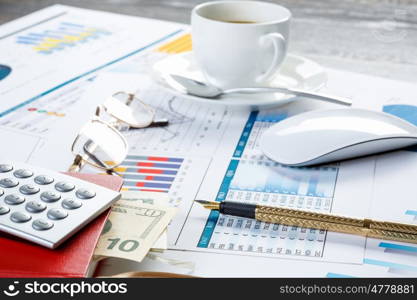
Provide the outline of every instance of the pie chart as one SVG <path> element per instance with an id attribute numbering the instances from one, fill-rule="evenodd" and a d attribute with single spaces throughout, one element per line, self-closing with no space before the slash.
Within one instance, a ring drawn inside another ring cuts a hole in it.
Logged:
<path id="1" fill-rule="evenodd" d="M 403 120 L 407 121 L 412 124 L 417 126 L 417 106 L 412 105 L 398 104 L 394 104 L 390 105 L 387 105 L 383 106 L 383 111 L 403 119 Z"/>
<path id="2" fill-rule="evenodd" d="M 5 78 L 10 74 L 12 70 L 9 66 L 3 65 L 0 64 L 0 81 Z"/>

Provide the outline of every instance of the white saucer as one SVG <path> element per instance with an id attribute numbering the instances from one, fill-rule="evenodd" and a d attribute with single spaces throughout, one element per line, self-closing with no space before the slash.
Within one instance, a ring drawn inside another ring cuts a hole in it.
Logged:
<path id="1" fill-rule="evenodd" d="M 224 105 L 238 107 L 249 107 L 253 109 L 267 108 L 280 106 L 289 103 L 297 98 L 292 95 L 288 95 L 280 93 L 268 93 L 246 95 L 240 94 L 233 94 L 221 96 L 219 99 L 210 99 L 184 94 L 178 88 L 178 84 L 168 75 L 175 74 L 203 81 L 205 81 L 201 72 L 196 65 L 192 52 L 185 52 L 185 53 L 169 56 L 160 60 L 153 64 L 152 69 L 155 79 L 162 88 L 175 95 L 187 99 L 203 103 L 215 105 Z M 304 57 L 288 54 L 276 77 L 272 81 L 270 85 L 275 86 L 294 88 L 301 89 L 307 91 L 315 91 L 321 88 L 327 81 L 327 75 L 324 69 L 318 64 Z"/>

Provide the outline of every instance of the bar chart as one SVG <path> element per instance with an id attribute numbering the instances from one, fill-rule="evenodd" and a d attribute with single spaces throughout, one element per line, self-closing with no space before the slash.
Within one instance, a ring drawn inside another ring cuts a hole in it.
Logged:
<path id="1" fill-rule="evenodd" d="M 300 168 L 284 166 L 274 162 L 265 162 L 241 160 L 232 181 L 230 185 L 231 190 L 249 191 L 293 195 L 319 197 L 332 197 L 338 168 L 334 167 L 313 167 L 309 168 L 305 167 Z"/>
<path id="2" fill-rule="evenodd" d="M 282 165 L 267 158 L 262 152 L 258 144 L 263 134 L 268 128 L 292 115 L 291 111 L 281 110 L 255 111 L 250 114 L 244 127 L 217 194 L 216 201 L 232 201 L 273 206 L 278 206 L 327 212 L 331 211 L 339 168 L 338 164 L 314 167 L 291 167 Z M 230 251 L 262 255 L 291 255 L 322 258 L 326 239 L 326 231 L 278 224 L 271 224 L 254 220 L 225 215 L 212 211 L 209 215 L 196 247 L 216 251 Z"/>
<path id="3" fill-rule="evenodd" d="M 286 118 L 289 114 L 284 111 L 269 111 L 265 112 L 252 112 L 249 117 L 243 130 L 216 197 L 216 201 L 232 201 L 273 206 L 278 206 L 327 212 L 331 211 L 339 168 L 338 165 L 330 165 L 314 167 L 293 167 L 285 166 L 270 160 L 264 156 L 259 148 L 259 141 L 264 131 L 276 123 Z M 293 255 L 309 257 L 322 257 L 326 238 L 326 231 L 278 224 L 271 224 L 254 220 L 225 215 L 212 211 L 209 215 L 200 237 L 197 247 L 219 251 L 230 251 L 263 255 Z"/>
<path id="4" fill-rule="evenodd" d="M 16 43 L 18 44 L 31 46 L 36 52 L 43 54 L 51 54 L 57 51 L 63 50 L 69 47 L 73 47 L 86 42 L 100 38 L 100 37 L 110 35 L 110 31 L 101 28 L 91 27 L 85 25 L 68 22 L 60 22 L 53 28 L 37 32 L 30 32 L 23 35 L 18 35 L 16 38 Z"/>
<path id="5" fill-rule="evenodd" d="M 153 156 L 141 154 L 129 154 L 123 163 L 114 170 L 124 178 L 123 190 L 168 193 L 171 206 L 178 206 L 185 200 L 193 200 L 195 195 L 208 167 L 210 160 L 204 157 L 189 157 L 157 156 Z"/>
<path id="6" fill-rule="evenodd" d="M 118 172 L 123 173 L 124 183 L 124 187 L 129 190 L 134 190 L 156 192 L 168 192 L 178 173 L 184 160 L 183 158 L 157 157 L 149 156 L 129 155 L 125 161 L 121 165 L 115 169 Z"/>
<path id="7" fill-rule="evenodd" d="M 239 160 L 233 159 L 230 163 L 216 199 L 218 201 L 231 201 L 314 210 L 319 211 L 330 211 L 338 172 L 338 166 L 304 167 L 300 168 L 284 166 L 274 162 Z M 277 224 L 270 224 L 258 221 L 226 215 L 222 215 L 212 210 L 209 216 L 197 247 L 204 248 L 266 254 L 297 255 L 315 257 L 322 257 L 326 235 L 326 231 L 288 226 Z"/>

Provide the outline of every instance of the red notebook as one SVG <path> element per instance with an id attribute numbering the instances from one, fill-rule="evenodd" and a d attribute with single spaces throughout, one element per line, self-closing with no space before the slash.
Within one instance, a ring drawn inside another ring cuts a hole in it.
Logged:
<path id="1" fill-rule="evenodd" d="M 108 215 L 109 211 L 106 211 L 82 229 L 56 249 L 52 250 L 7 234 L 0 233 L 0 277 L 86 277 L 94 250 Z M 122 185 L 122 179 L 116 176 L 69 173 L 66 174 L 118 191 L 119 191 Z"/>

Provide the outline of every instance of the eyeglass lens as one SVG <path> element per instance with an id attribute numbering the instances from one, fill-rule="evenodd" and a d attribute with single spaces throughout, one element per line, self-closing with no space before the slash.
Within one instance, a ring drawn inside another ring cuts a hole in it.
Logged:
<path id="1" fill-rule="evenodd" d="M 87 124 L 84 127 L 81 131 L 73 147 L 73 152 L 82 155 L 84 159 L 89 163 L 100 168 L 108 169 L 120 164 L 126 157 L 128 149 L 126 142 L 122 136 L 108 125 L 99 121 L 92 121 Z"/>
<path id="2" fill-rule="evenodd" d="M 153 121 L 155 113 L 153 109 L 141 101 L 137 98 L 132 99 L 133 95 L 123 92 L 118 92 L 104 102 L 103 106 L 108 113 L 115 118 L 127 124 L 131 127 L 136 128 L 143 128 L 149 126 Z M 133 102 L 130 106 L 126 105 L 127 102 Z"/>

